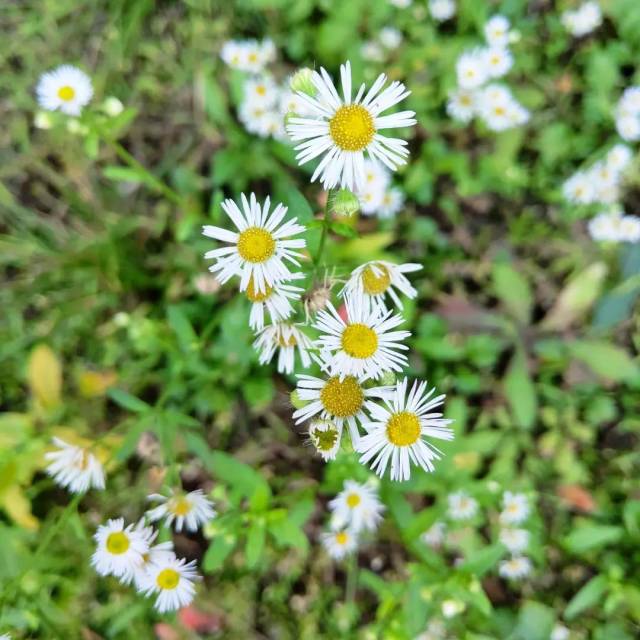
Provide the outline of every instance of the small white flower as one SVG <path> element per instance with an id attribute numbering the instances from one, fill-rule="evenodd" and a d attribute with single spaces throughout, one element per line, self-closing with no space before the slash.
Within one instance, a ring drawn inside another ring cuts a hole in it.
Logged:
<path id="1" fill-rule="evenodd" d="M 319 156 L 323 156 L 311 178 L 312 183 L 319 177 L 325 189 L 332 189 L 339 185 L 354 192 L 363 186 L 364 180 L 364 154 L 383 163 L 392 170 L 405 163 L 408 153 L 406 140 L 380 135 L 379 130 L 409 127 L 416 123 L 414 111 L 403 111 L 382 116 L 382 113 L 400 102 L 410 94 L 402 83 L 395 81 L 383 90 L 387 78 L 383 73 L 378 77 L 369 91 L 365 93 L 365 84 L 361 85 L 353 99 L 350 62 L 341 66 L 342 98 L 338 93 L 326 70 L 322 68 L 312 74 L 312 81 L 318 92 L 314 98 L 301 92 L 299 96 L 312 109 L 313 115 L 305 118 L 293 117 L 288 120 L 287 131 L 293 141 L 304 141 L 296 147 L 298 163 L 302 165 Z"/>
<path id="2" fill-rule="evenodd" d="M 499 539 L 502 544 L 513 554 L 518 554 L 524 551 L 528 547 L 529 541 L 529 534 L 528 530 L 508 527 L 500 530 Z"/>
<path id="3" fill-rule="evenodd" d="M 0 635 L 0 640 L 11 640 L 11 638 L 9 634 L 4 634 Z"/>
<path id="4" fill-rule="evenodd" d="M 514 525 L 520 524 L 526 520 L 530 512 L 530 507 L 528 499 L 526 495 L 519 493 L 513 493 L 507 490 L 503 496 L 502 505 L 503 503 L 503 510 L 500 515 L 500 520 L 503 524 Z"/>
<path id="5" fill-rule="evenodd" d="M 588 229 L 591 236 L 595 241 L 624 242 L 636 243 L 640 241 L 640 217 L 629 215 L 623 215 L 622 211 L 615 210 L 601 213 L 594 218 L 589 222 Z"/>
<path id="6" fill-rule="evenodd" d="M 399 8 L 407 8 L 412 5 L 413 0 L 389 0 L 391 4 Z"/>
<path id="7" fill-rule="evenodd" d="M 322 544 L 332 559 L 337 560 L 341 560 L 346 556 L 352 554 L 357 548 L 357 539 L 356 534 L 349 530 L 345 529 L 340 531 L 329 531 L 322 534 L 321 539 Z"/>
<path id="8" fill-rule="evenodd" d="M 577 37 L 581 37 L 595 30 L 602 22 L 602 15 L 598 3 L 594 1 L 586 2 L 575 11 L 566 11 L 561 15 L 561 20 L 568 32 Z"/>
<path id="9" fill-rule="evenodd" d="M 448 515 L 453 520 L 467 520 L 473 518 L 476 514 L 478 510 L 478 504 L 476 500 L 465 492 L 463 491 L 459 491 L 448 496 Z"/>
<path id="10" fill-rule="evenodd" d="M 429 472 L 435 471 L 433 461 L 440 459 L 442 454 L 428 439 L 452 440 L 454 436 L 453 431 L 448 426 L 453 420 L 444 419 L 441 412 L 436 410 L 444 403 L 445 394 L 434 397 L 435 387 L 427 392 L 427 383 L 415 381 L 407 395 L 408 380 L 405 378 L 396 384 L 394 395 L 384 399 L 382 404 L 376 404 L 371 407 L 371 421 L 363 423 L 366 433 L 355 448 L 361 455 L 360 460 L 362 464 L 370 463 L 372 470 L 382 478 L 390 462 L 390 476 L 392 480 L 409 480 L 411 464 L 416 465 Z"/>
<path id="11" fill-rule="evenodd" d="M 401 210 L 404 203 L 404 193 L 398 188 L 389 188 L 384 192 L 380 206 L 378 208 L 377 214 L 379 218 L 384 219 L 392 218 L 394 216 Z"/>
<path id="12" fill-rule="evenodd" d="M 329 420 L 317 419 L 310 421 L 308 429 L 309 440 L 324 461 L 334 460 L 340 447 L 342 432 L 342 424 L 338 425 Z"/>
<path id="13" fill-rule="evenodd" d="M 481 86 L 488 80 L 489 76 L 484 53 L 482 49 L 476 48 L 462 54 L 458 59 L 456 66 L 456 70 L 459 86 L 465 89 L 475 89 Z"/>
<path id="14" fill-rule="evenodd" d="M 399 309 L 403 308 L 402 302 L 395 290 L 412 299 L 416 297 L 417 291 L 411 284 L 404 274 L 414 272 L 423 268 L 419 263 L 407 263 L 398 265 L 385 261 L 372 261 L 364 264 L 353 270 L 340 295 L 345 296 L 363 301 L 365 305 L 385 308 L 385 301 L 387 294 Z"/>
<path id="15" fill-rule="evenodd" d="M 159 533 L 151 527 L 144 524 L 144 520 L 142 520 L 136 525 L 136 529 L 140 532 L 148 547 L 148 551 L 142 555 L 142 562 L 134 569 L 133 580 L 135 585 L 138 590 L 144 589 L 148 575 L 148 571 L 151 565 L 161 563 L 167 562 L 175 558 L 173 542 L 169 541 L 164 542 L 152 545 Z"/>
<path id="16" fill-rule="evenodd" d="M 355 534 L 365 531 L 375 531 L 383 517 L 384 506 L 379 500 L 377 490 L 369 483 L 363 484 L 350 480 L 346 480 L 343 489 L 328 505 L 332 513 L 332 528 L 339 529 L 348 528 Z"/>
<path id="17" fill-rule="evenodd" d="M 484 51 L 485 59 L 485 63 L 488 75 L 492 78 L 498 78 L 506 75 L 513 65 L 513 57 L 507 48 L 495 46 L 489 48 Z"/>
<path id="18" fill-rule="evenodd" d="M 221 57 L 226 64 L 232 68 L 250 73 L 256 74 L 262 71 L 267 64 L 275 59 L 275 48 L 271 40 L 266 40 L 260 43 L 255 40 L 251 40 L 239 41 L 231 40 L 224 43 L 220 53 Z"/>
<path id="19" fill-rule="evenodd" d="M 379 33 L 379 37 L 381 44 L 385 47 L 389 49 L 395 49 L 401 45 L 402 41 L 402 33 L 397 29 L 393 27 L 383 27 Z"/>
<path id="20" fill-rule="evenodd" d="M 516 101 L 508 88 L 498 84 L 492 84 L 487 86 L 479 93 L 478 102 L 478 113 L 490 129 L 496 131 L 502 131 L 525 123 L 529 118 L 529 113 Z"/>
<path id="21" fill-rule="evenodd" d="M 553 628 L 551 633 L 550 640 L 568 640 L 570 636 L 570 632 L 568 628 L 564 625 L 557 623 Z"/>
<path id="22" fill-rule="evenodd" d="M 472 119 L 476 112 L 477 108 L 477 103 L 478 93 L 474 90 L 457 88 L 449 94 L 446 108 L 448 115 L 455 119 L 464 123 L 468 123 Z"/>
<path id="23" fill-rule="evenodd" d="M 296 301 L 300 299 L 303 289 L 282 282 L 276 283 L 272 286 L 267 286 L 265 292 L 257 292 L 252 280 L 250 280 L 245 295 L 252 304 L 250 314 L 249 324 L 252 329 L 260 331 L 265 327 L 265 312 L 268 312 L 273 323 L 285 320 L 291 316 L 294 310 L 291 301 Z M 297 280 L 303 278 L 303 274 L 296 273 L 291 275 L 291 280 Z"/>
<path id="24" fill-rule="evenodd" d="M 508 19 L 502 15 L 494 15 L 485 24 L 484 29 L 485 39 L 490 47 L 506 47 L 509 42 L 509 34 L 510 24 Z"/>
<path id="25" fill-rule="evenodd" d="M 269 109 L 277 103 L 280 94 L 277 86 L 270 76 L 261 76 L 247 79 L 244 84 L 244 101 L 254 107 L 261 107 L 265 109 Z"/>
<path id="26" fill-rule="evenodd" d="M 381 207 L 385 193 L 386 192 L 377 186 L 372 184 L 366 184 L 362 189 L 358 190 L 357 195 L 361 213 L 366 216 L 374 215 Z"/>
<path id="27" fill-rule="evenodd" d="M 565 199 L 571 203 L 578 204 L 589 204 L 594 202 L 595 194 L 595 190 L 589 176 L 586 172 L 577 172 L 564 183 L 562 188 Z"/>
<path id="28" fill-rule="evenodd" d="M 628 115 L 620 116 L 616 119 L 616 128 L 620 136 L 626 141 L 633 142 L 640 139 L 640 119 L 638 116 Z"/>
<path id="29" fill-rule="evenodd" d="M 405 320 L 398 314 L 392 316 L 392 311 L 381 311 L 379 307 L 371 308 L 360 299 L 345 296 L 345 320 L 329 301 L 326 309 L 319 311 L 313 326 L 323 333 L 316 340 L 321 349 L 332 354 L 330 361 L 330 371 L 332 375 L 339 375 L 341 380 L 348 375 L 353 375 L 359 378 L 380 378 L 385 372 L 392 371 L 400 372 L 407 363 L 407 356 L 400 352 L 409 348 L 401 342 L 411 335 L 409 331 L 394 331 Z"/>
<path id="30" fill-rule="evenodd" d="M 162 613 L 179 609 L 191 603 L 195 595 L 194 581 L 199 579 L 196 569 L 195 561 L 188 562 L 184 559 L 175 558 L 169 559 L 164 559 L 149 566 L 146 577 L 140 590 L 148 596 L 158 594 L 154 606 L 158 612 Z"/>
<path id="31" fill-rule="evenodd" d="M 382 62 L 386 56 L 385 52 L 380 44 L 372 40 L 368 40 L 363 42 L 360 48 L 360 54 L 363 60 L 371 62 Z"/>
<path id="32" fill-rule="evenodd" d="M 615 144 L 609 151 L 606 156 L 605 161 L 610 170 L 615 173 L 618 174 L 624 171 L 630 164 L 633 158 L 633 153 L 630 147 L 624 144 Z"/>
<path id="33" fill-rule="evenodd" d="M 507 560 L 501 561 L 499 567 L 499 575 L 503 578 L 516 581 L 529 575 L 532 570 L 532 565 L 530 559 L 524 556 L 516 556 Z"/>
<path id="34" fill-rule="evenodd" d="M 442 546 L 444 542 L 447 529 L 446 523 L 437 520 L 427 531 L 422 534 L 421 539 L 424 543 L 433 548 L 437 548 Z"/>
<path id="35" fill-rule="evenodd" d="M 204 235 L 226 243 L 230 245 L 207 252 L 204 258 L 217 260 L 209 269 L 215 275 L 222 285 L 235 275 L 241 275 L 240 290 L 245 292 L 251 280 L 257 292 L 267 292 L 267 286 L 273 286 L 276 282 L 291 279 L 291 273 L 285 264 L 287 260 L 299 267 L 298 259 L 301 255 L 297 249 L 302 249 L 305 245 L 304 239 L 290 239 L 305 231 L 304 226 L 297 224 L 297 218 L 282 223 L 288 208 L 279 203 L 270 214 L 270 197 L 266 198 L 263 207 L 258 203 L 255 194 L 251 193 L 249 201 L 243 192 L 241 199 L 243 212 L 233 200 L 227 199 L 222 204 L 223 209 L 231 219 L 238 231 L 234 232 L 216 226 L 206 225 L 202 228 Z"/>
<path id="36" fill-rule="evenodd" d="M 88 104 L 93 95 L 93 89 L 90 77 L 78 68 L 70 65 L 63 65 L 53 70 L 45 73 L 39 79 L 36 92 L 39 105 L 44 109 L 52 111 L 58 110 L 68 115 L 76 116 L 80 115 L 82 108 Z"/>
<path id="37" fill-rule="evenodd" d="M 259 332 L 253 344 L 254 348 L 260 353 L 259 362 L 263 365 L 270 363 L 277 350 L 278 354 L 277 370 L 281 373 L 292 374 L 294 370 L 296 349 L 299 355 L 303 368 L 308 368 L 312 362 L 308 351 L 313 348 L 313 343 L 299 327 L 300 326 L 289 322 L 277 322 L 266 326 Z"/>
<path id="38" fill-rule="evenodd" d="M 184 528 L 194 533 L 203 525 L 207 523 L 216 516 L 216 512 L 211 501 L 207 498 L 202 490 L 199 489 L 188 493 L 170 490 L 168 496 L 157 494 L 148 495 L 148 500 L 162 503 L 147 512 L 147 516 L 151 522 L 165 518 L 165 526 L 170 527 L 175 521 L 175 530 L 179 532 Z"/>
<path id="39" fill-rule="evenodd" d="M 94 537 L 97 547 L 91 559 L 91 564 L 101 576 L 113 575 L 126 583 L 130 582 L 134 575 L 136 570 L 143 563 L 143 555 L 148 552 L 148 545 L 142 531 L 134 528 L 133 523 L 125 527 L 123 518 L 109 520 L 105 525 L 100 525 Z"/>
<path id="40" fill-rule="evenodd" d="M 619 101 L 617 109 L 620 115 L 629 115 L 636 116 L 640 114 L 640 86 L 631 86 L 624 91 Z"/>
<path id="41" fill-rule="evenodd" d="M 60 450 L 46 453 L 44 458 L 51 461 L 46 469 L 46 473 L 53 478 L 56 483 L 74 493 L 85 493 L 89 488 L 105 489 L 105 480 L 103 467 L 96 457 L 85 448 L 72 445 L 59 438 L 54 437 L 53 442 Z"/>
<path id="42" fill-rule="evenodd" d="M 366 379 L 348 375 L 341 379 L 336 375 L 332 375 L 325 379 L 304 375 L 298 375 L 297 393 L 301 400 L 306 401 L 308 404 L 294 412 L 293 417 L 297 424 L 309 419 L 317 415 L 322 419 L 332 421 L 341 431 L 346 421 L 352 441 L 355 447 L 360 438 L 358 428 L 358 424 L 368 419 L 367 414 L 375 405 L 373 400 L 385 397 L 391 392 L 391 387 L 363 387 Z M 327 363 L 322 363 L 323 372 L 328 369 Z"/>
<path id="43" fill-rule="evenodd" d="M 464 611 L 465 607 L 464 603 L 457 600 L 453 600 L 449 599 L 442 602 L 441 608 L 442 614 L 445 618 L 449 619 L 454 617 L 460 613 Z"/>
<path id="44" fill-rule="evenodd" d="M 307 104 L 303 102 L 295 92 L 289 89 L 287 89 L 280 92 L 279 103 L 279 110 L 281 115 L 283 116 L 287 114 L 295 114 L 299 116 L 304 116 L 309 114 L 310 110 Z M 283 127 L 284 125 L 284 119 L 283 121 Z"/>
<path id="45" fill-rule="evenodd" d="M 455 0 L 429 0 L 428 6 L 429 12 L 433 19 L 439 22 L 443 22 L 452 18 L 456 12 L 456 4 Z"/>

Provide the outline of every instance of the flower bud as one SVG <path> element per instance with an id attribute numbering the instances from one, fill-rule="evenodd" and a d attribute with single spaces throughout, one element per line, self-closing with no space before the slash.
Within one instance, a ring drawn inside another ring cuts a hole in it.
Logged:
<path id="1" fill-rule="evenodd" d="M 117 98 L 112 96 L 105 99 L 102 105 L 102 109 L 108 116 L 113 117 L 118 116 L 124 109 L 122 102 Z"/>
<path id="2" fill-rule="evenodd" d="M 52 121 L 51 116 L 47 113 L 43 111 L 38 111 L 35 116 L 33 123 L 36 128 L 45 130 L 50 129 L 52 125 Z"/>
<path id="3" fill-rule="evenodd" d="M 335 214 L 341 216 L 350 216 L 358 212 L 360 208 L 360 204 L 356 195 L 349 190 L 344 188 L 330 193 L 330 203 L 329 201 L 330 210 Z"/>
<path id="4" fill-rule="evenodd" d="M 293 75 L 290 80 L 290 87 L 292 91 L 304 93 L 312 97 L 316 96 L 317 90 L 312 80 L 312 70 L 308 68 L 302 68 Z"/>
<path id="5" fill-rule="evenodd" d="M 307 402 L 301 399 L 297 390 L 293 390 L 290 394 L 290 401 L 292 405 L 295 409 L 300 409 L 306 406 Z"/>

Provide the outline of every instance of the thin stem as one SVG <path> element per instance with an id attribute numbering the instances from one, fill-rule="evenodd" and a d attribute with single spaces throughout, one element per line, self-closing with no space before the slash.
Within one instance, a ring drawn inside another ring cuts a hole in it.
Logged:
<path id="1" fill-rule="evenodd" d="M 327 196 L 324 212 L 324 215 L 322 229 L 320 240 L 316 253 L 313 257 L 313 276 L 315 276 L 316 272 L 320 265 L 320 262 L 322 258 L 330 225 L 330 208 L 331 190 L 329 190 Z"/>
<path id="2" fill-rule="evenodd" d="M 357 553 L 352 553 L 349 558 L 347 569 L 347 578 L 345 590 L 345 600 L 347 605 L 354 604 L 357 587 L 358 575 L 358 568 L 359 570 Z"/>
<path id="3" fill-rule="evenodd" d="M 34 557 L 38 557 L 46 548 L 60 530 L 66 523 L 69 518 L 76 510 L 78 505 L 84 494 L 77 493 L 63 511 L 58 520 L 47 532 L 47 533 L 38 546 L 34 554 Z"/>

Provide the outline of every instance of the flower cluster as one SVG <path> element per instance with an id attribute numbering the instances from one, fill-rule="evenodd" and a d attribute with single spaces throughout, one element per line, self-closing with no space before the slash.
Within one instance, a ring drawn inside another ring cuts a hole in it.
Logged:
<path id="1" fill-rule="evenodd" d="M 428 7 L 429 12 L 433 19 L 439 22 L 444 22 L 454 17 L 457 9 L 455 0 L 429 0 Z"/>
<path id="2" fill-rule="evenodd" d="M 363 534 L 372 533 L 376 531 L 383 517 L 384 505 L 379 501 L 377 489 L 372 481 L 362 484 L 352 480 L 346 480 L 343 489 L 328 505 L 331 511 L 330 530 L 322 534 L 322 543 L 329 554 L 334 560 L 340 560 L 357 549 L 360 538 Z"/>
<path id="3" fill-rule="evenodd" d="M 593 240 L 597 241 L 612 242 L 624 242 L 635 243 L 640 242 L 640 217 L 632 215 L 625 215 L 620 207 L 615 207 L 611 210 L 602 212 L 589 221 L 588 228 L 590 234 Z"/>
<path id="4" fill-rule="evenodd" d="M 135 524 L 125 525 L 124 518 L 117 518 L 99 526 L 95 535 L 96 549 L 90 562 L 101 576 L 112 575 L 125 585 L 133 583 L 139 593 L 149 596 L 157 595 L 154 607 L 161 613 L 178 609 L 191 603 L 195 594 L 194 582 L 199 579 L 195 561 L 188 562 L 176 556 L 172 541 L 156 542 L 159 533 L 143 518 Z M 211 502 L 199 490 L 188 493 L 171 491 L 169 497 L 156 494 L 149 496 L 149 500 L 160 500 L 162 504 L 146 513 L 144 517 L 151 522 L 165 518 L 166 527 L 174 523 L 176 531 L 181 531 L 184 524 L 189 531 L 197 531 L 199 527 L 215 517 L 216 513 Z"/>
<path id="5" fill-rule="evenodd" d="M 477 116 L 493 131 L 501 131 L 524 124 L 529 120 L 530 114 L 515 98 L 508 87 L 491 81 L 505 76 L 513 65 L 513 57 L 508 48 L 510 23 L 504 16 L 495 15 L 485 24 L 484 31 L 487 46 L 474 48 L 461 53 L 456 65 L 458 87 L 450 93 L 447 105 L 447 113 L 456 120 L 467 123 Z"/>
<path id="6" fill-rule="evenodd" d="M 617 105 L 615 114 L 616 128 L 620 136 L 626 141 L 633 142 L 640 140 L 640 86 L 633 86 L 626 89 L 620 99 Z"/>
<path id="7" fill-rule="evenodd" d="M 274 61 L 276 56 L 276 50 L 273 41 L 269 39 L 259 41 L 252 39 L 247 40 L 230 40 L 225 42 L 221 50 L 220 55 L 223 61 L 230 67 L 234 69 L 252 74 L 258 74 L 264 69 L 266 65 Z"/>
<path id="8" fill-rule="evenodd" d="M 506 491 L 503 496 L 502 504 L 503 508 L 499 518 L 501 529 L 499 535 L 500 542 L 507 548 L 511 555 L 509 559 L 501 561 L 499 568 L 499 574 L 506 579 L 516 580 L 526 577 L 532 571 L 532 564 L 528 557 L 521 555 L 527 549 L 529 542 L 529 530 L 517 527 L 526 521 L 530 513 L 530 507 L 527 497 L 523 494 Z"/>
<path id="9" fill-rule="evenodd" d="M 602 22 L 602 15 L 600 7 L 598 3 L 594 1 L 590 1 L 583 4 L 575 10 L 568 10 L 563 13 L 561 17 L 562 23 L 569 33 L 577 37 L 581 37 L 590 33 L 599 27 Z"/>
<path id="10" fill-rule="evenodd" d="M 401 189 L 391 184 L 391 174 L 389 170 L 378 162 L 371 160 L 365 160 L 365 185 L 356 191 L 360 206 L 361 213 L 366 216 L 376 216 L 382 219 L 390 218 L 396 215 L 401 209 L 404 203 L 404 195 Z"/>

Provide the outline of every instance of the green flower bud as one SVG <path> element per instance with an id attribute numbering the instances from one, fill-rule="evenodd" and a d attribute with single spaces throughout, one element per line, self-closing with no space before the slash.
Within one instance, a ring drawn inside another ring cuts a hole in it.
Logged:
<path id="1" fill-rule="evenodd" d="M 297 390 L 293 390 L 290 394 L 290 401 L 292 405 L 295 409 L 300 409 L 306 406 L 307 402 L 301 399 L 299 395 Z"/>
<path id="2" fill-rule="evenodd" d="M 290 88 L 295 92 L 299 92 L 304 93 L 312 97 L 316 95 L 317 91 L 315 86 L 312 81 L 312 70 L 308 68 L 302 68 L 293 75 L 290 80 Z"/>
<path id="3" fill-rule="evenodd" d="M 383 374 L 383 376 L 376 382 L 381 386 L 389 386 L 395 384 L 397 379 L 395 373 L 390 371 Z"/>
<path id="4" fill-rule="evenodd" d="M 117 98 L 112 96 L 107 98 L 106 98 L 102 105 L 103 110 L 109 117 L 114 117 L 120 114 L 124 109 L 122 102 Z"/>
<path id="5" fill-rule="evenodd" d="M 350 216 L 358 212 L 360 208 L 360 204 L 356 195 L 347 189 L 339 189 L 341 190 L 331 191 L 329 205 L 332 212 L 340 216 Z"/>

